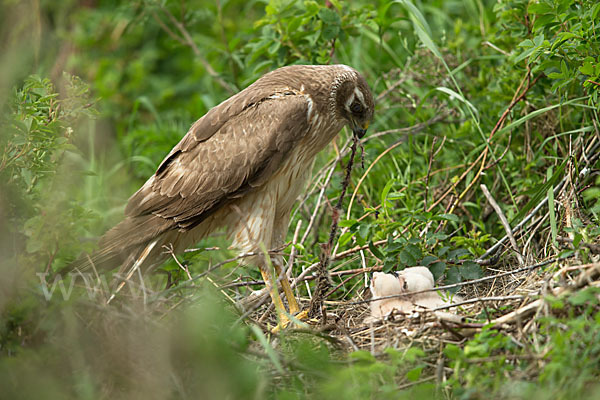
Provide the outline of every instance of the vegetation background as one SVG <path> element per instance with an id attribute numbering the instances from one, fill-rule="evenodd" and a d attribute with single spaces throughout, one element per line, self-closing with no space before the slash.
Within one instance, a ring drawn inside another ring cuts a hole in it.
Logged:
<path id="1" fill-rule="evenodd" d="M 273 68 L 296 63 L 345 63 L 364 73 L 377 98 L 376 117 L 364 144 L 363 165 L 354 169 L 337 242 L 336 274 L 330 301 L 356 299 L 364 290 L 368 268 L 396 269 L 426 264 L 441 284 L 457 283 L 561 257 L 529 275 L 535 278 L 564 266 L 597 262 L 600 231 L 599 118 L 600 66 L 600 4 L 591 0 L 309 1 L 1 0 L 0 17 L 0 398 L 357 398 L 597 398 L 600 394 L 600 318 L 597 287 L 592 285 L 572 298 L 547 298 L 558 312 L 540 316 L 535 328 L 516 338 L 510 333 L 484 327 L 479 334 L 456 343 L 441 341 L 434 352 L 406 338 L 383 352 L 338 350 L 327 334 L 293 331 L 271 336 L 256 319 L 241 314 L 231 305 L 261 286 L 258 272 L 238 265 L 223 238 L 215 237 L 162 266 L 161 273 L 147 277 L 150 297 L 106 308 L 98 295 L 81 285 L 54 283 L 55 295 L 45 297 L 43 279 L 95 245 L 95 239 L 120 219 L 127 199 L 144 181 L 197 117 Z M 329 231 L 331 208 L 339 196 L 350 136 L 346 131 L 317 158 L 314 178 L 293 217 L 286 254 L 294 253 L 291 274 L 297 276 L 316 263 Z M 486 253 L 506 232 L 479 184 L 486 185 L 512 227 L 531 215 L 516 246 Z M 486 314 L 510 310 L 512 305 L 495 304 L 472 320 L 486 323 Z M 312 282 L 297 286 L 304 300 L 310 293 Z M 354 268 L 363 273 L 343 275 Z"/>

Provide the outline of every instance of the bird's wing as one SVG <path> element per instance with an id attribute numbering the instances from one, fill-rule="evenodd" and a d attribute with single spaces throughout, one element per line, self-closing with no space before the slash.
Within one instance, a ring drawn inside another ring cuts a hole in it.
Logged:
<path id="1" fill-rule="evenodd" d="M 305 95 L 288 91 L 269 95 L 251 102 L 246 101 L 243 107 L 235 104 L 235 97 L 216 107 L 195 123 L 187 134 L 165 159 L 151 178 L 129 200 L 126 210 L 127 216 L 133 217 L 151 214 L 172 221 L 174 227 L 185 230 L 195 226 L 222 206 L 265 183 L 281 165 L 290 151 L 309 130 L 307 114 L 308 104 Z"/>

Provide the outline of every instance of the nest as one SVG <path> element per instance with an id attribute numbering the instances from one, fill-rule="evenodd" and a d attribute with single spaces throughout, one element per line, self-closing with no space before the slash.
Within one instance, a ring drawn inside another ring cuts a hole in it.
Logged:
<path id="1" fill-rule="evenodd" d="M 365 322 L 370 315 L 368 290 L 360 291 L 347 301 L 326 301 L 327 322 L 323 325 L 321 320 L 307 321 L 312 329 L 325 333 L 341 348 L 347 351 L 367 350 L 376 356 L 384 354 L 386 348 L 404 349 L 417 343 L 425 350 L 439 350 L 440 344 L 449 343 L 461 344 L 488 326 L 511 334 L 517 341 L 537 328 L 537 317 L 551 315 L 554 311 L 545 300 L 549 297 L 564 297 L 590 286 L 600 287 L 600 262 L 578 265 L 566 265 L 556 271 L 553 266 L 566 260 L 549 259 L 543 262 L 514 270 L 501 271 L 481 279 L 435 288 L 444 289 L 461 286 L 460 294 L 465 298 L 462 302 L 432 310 L 421 310 L 408 314 L 394 312 L 384 319 L 373 322 Z M 266 305 L 250 314 L 249 318 L 267 327 L 277 325 L 276 313 Z M 308 299 L 301 299 L 304 306 L 308 305 Z"/>

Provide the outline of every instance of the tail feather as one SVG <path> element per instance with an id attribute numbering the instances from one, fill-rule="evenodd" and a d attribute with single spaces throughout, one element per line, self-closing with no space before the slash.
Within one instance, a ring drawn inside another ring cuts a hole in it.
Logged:
<path id="1" fill-rule="evenodd" d="M 123 264 L 130 264 L 129 260 L 135 260 L 149 243 L 156 240 L 162 234 L 171 228 L 169 221 L 151 214 L 142 216 L 128 217 L 111 229 L 105 233 L 99 241 L 98 249 L 90 255 L 86 254 L 82 255 L 76 260 L 60 270 L 57 274 L 63 274 L 75 270 L 82 271 L 86 271 L 94 268 L 98 271 L 106 271 L 114 269 L 120 266 L 127 267 Z"/>

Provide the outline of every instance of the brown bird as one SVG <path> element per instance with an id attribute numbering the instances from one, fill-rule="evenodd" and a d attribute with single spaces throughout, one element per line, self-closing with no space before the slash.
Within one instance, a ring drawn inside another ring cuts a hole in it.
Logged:
<path id="1" fill-rule="evenodd" d="M 347 124 L 359 138 L 364 135 L 374 113 L 374 100 L 366 81 L 356 70 L 344 65 L 317 66 L 297 65 L 281 68 L 266 74 L 242 91 L 213 108 L 193 124 L 187 133 L 161 163 L 155 173 L 129 200 L 125 210 L 125 219 L 106 233 L 100 240 L 99 248 L 92 256 L 75 263 L 74 267 L 120 268 L 121 276 L 130 276 L 139 268 L 147 269 L 164 261 L 168 256 L 161 247 L 171 244 L 176 254 L 220 228 L 226 228 L 234 247 L 243 252 L 261 252 L 261 243 L 268 250 L 284 244 L 292 207 L 310 174 L 314 158 Z M 267 260 L 262 256 L 256 256 L 248 262 L 259 267 L 268 287 L 271 281 Z M 299 309 L 288 281 L 283 279 L 282 286 L 288 301 L 290 314 L 297 313 Z M 271 295 L 281 317 L 284 308 L 276 288 L 271 290 Z M 278 274 L 282 264 L 282 257 L 273 257 L 273 263 Z"/>

